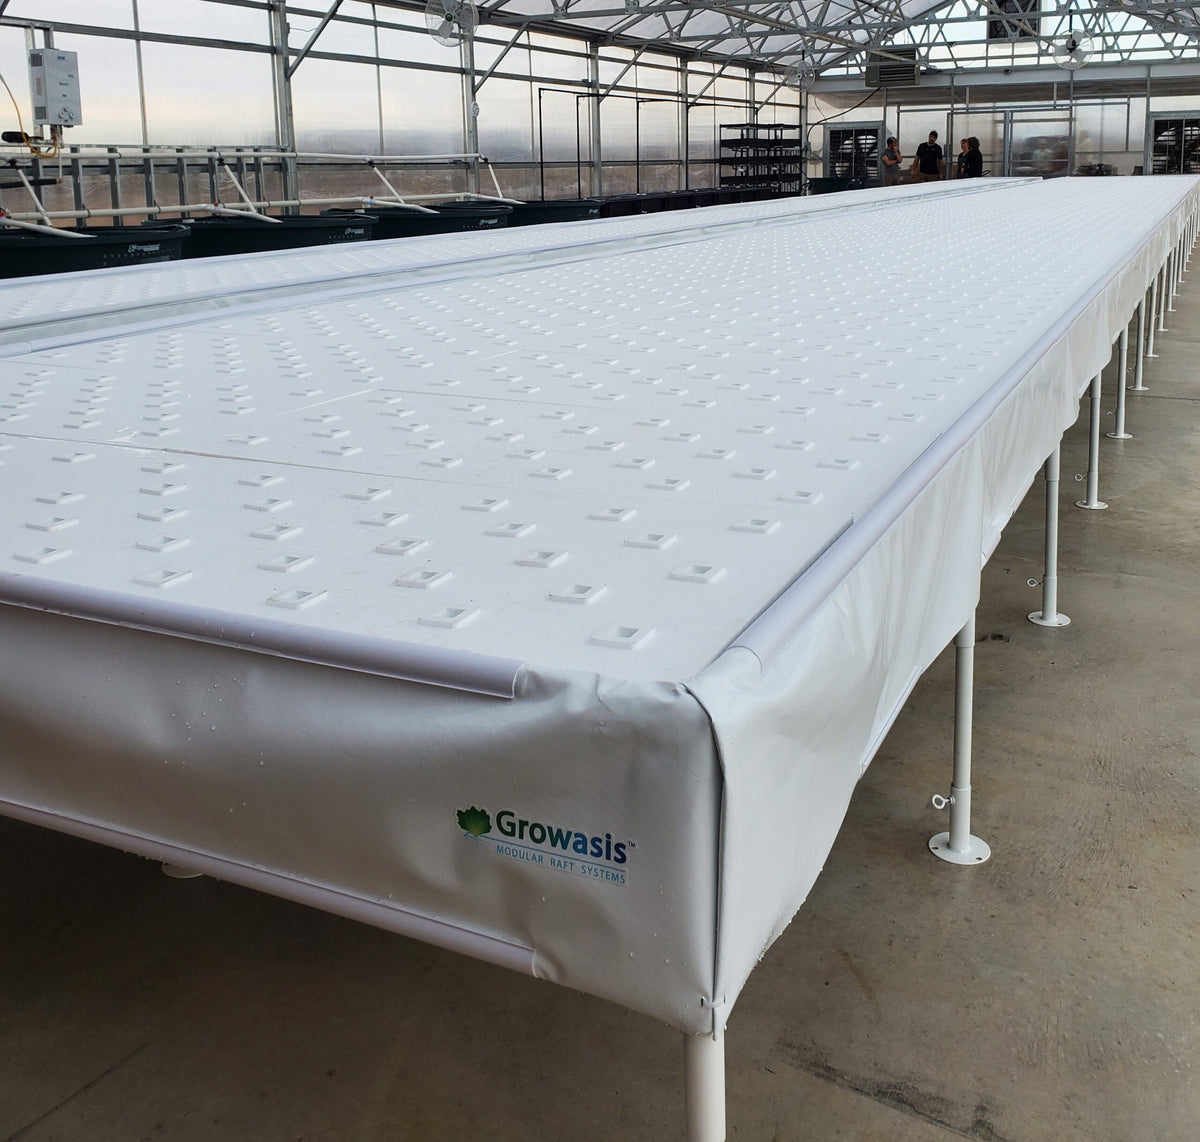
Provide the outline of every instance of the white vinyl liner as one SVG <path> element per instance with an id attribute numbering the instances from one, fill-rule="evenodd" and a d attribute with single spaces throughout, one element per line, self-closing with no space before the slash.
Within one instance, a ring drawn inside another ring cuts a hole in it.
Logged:
<path id="1" fill-rule="evenodd" d="M 982 563 L 1200 200 L 1200 179 L 1154 178 L 999 184 L 967 194 L 902 195 L 876 209 L 836 209 L 767 226 L 710 231 L 703 210 L 666 245 L 622 243 L 520 268 L 488 262 L 442 283 L 398 276 L 344 297 L 350 275 L 306 293 L 0 360 L 0 622 L 6 651 L 0 683 L 0 799 L 6 812 L 359 917 L 614 1000 L 691 1032 L 719 1029 L 752 967 L 802 903 L 838 831 L 853 787 L 917 678 L 973 611 Z"/>

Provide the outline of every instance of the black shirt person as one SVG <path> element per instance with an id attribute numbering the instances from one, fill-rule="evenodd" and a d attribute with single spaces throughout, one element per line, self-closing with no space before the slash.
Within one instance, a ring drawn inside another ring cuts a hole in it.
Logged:
<path id="1" fill-rule="evenodd" d="M 927 142 L 920 144 L 916 153 L 918 169 L 916 176 L 916 181 L 935 181 L 944 177 L 944 160 L 942 148 L 937 142 L 938 135 L 937 131 L 930 131 Z"/>
<path id="2" fill-rule="evenodd" d="M 960 140 L 960 151 L 956 158 L 956 168 L 954 178 L 957 179 L 966 177 L 966 156 L 968 149 L 969 141 L 966 137 Z"/>
<path id="3" fill-rule="evenodd" d="M 982 177 L 983 171 L 983 160 L 977 136 L 967 139 L 968 148 L 963 157 L 963 173 L 961 177 L 970 178 Z"/>

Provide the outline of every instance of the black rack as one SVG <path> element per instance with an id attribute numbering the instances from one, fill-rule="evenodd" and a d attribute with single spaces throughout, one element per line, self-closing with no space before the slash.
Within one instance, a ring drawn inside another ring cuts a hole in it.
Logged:
<path id="1" fill-rule="evenodd" d="M 802 189 L 805 148 L 799 123 L 736 123 L 720 125 L 720 184 L 724 187 L 765 187 L 778 194 L 800 194 Z"/>

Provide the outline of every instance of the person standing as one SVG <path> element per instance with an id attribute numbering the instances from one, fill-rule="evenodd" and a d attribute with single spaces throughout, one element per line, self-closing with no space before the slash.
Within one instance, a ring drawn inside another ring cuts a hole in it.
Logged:
<path id="1" fill-rule="evenodd" d="M 983 176 L 983 161 L 978 138 L 972 136 L 967 140 L 968 148 L 963 158 L 964 174 L 960 177 L 971 178 L 978 178 Z"/>
<path id="2" fill-rule="evenodd" d="M 920 182 L 937 181 L 943 179 L 945 175 L 945 163 L 943 150 L 937 141 L 938 137 L 938 131 L 930 131 L 927 142 L 920 144 L 917 150 L 915 180 Z"/>
<path id="3" fill-rule="evenodd" d="M 880 159 L 882 179 L 885 186 L 891 186 L 898 185 L 901 177 L 902 156 L 896 137 L 888 137 L 886 149 L 882 154 Z"/>
<path id="4" fill-rule="evenodd" d="M 954 178 L 958 179 L 966 177 L 966 158 L 968 150 L 968 139 L 964 138 L 960 140 L 960 151 L 956 158 L 956 168 Z"/>

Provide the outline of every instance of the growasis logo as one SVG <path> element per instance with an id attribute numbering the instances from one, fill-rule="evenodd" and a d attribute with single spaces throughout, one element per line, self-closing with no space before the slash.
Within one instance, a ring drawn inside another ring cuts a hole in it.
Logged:
<path id="1" fill-rule="evenodd" d="M 491 819 L 489 813 L 485 810 L 473 806 L 466 810 L 457 810 L 458 825 L 469 835 L 473 837 L 478 837 L 491 832 Z"/>

